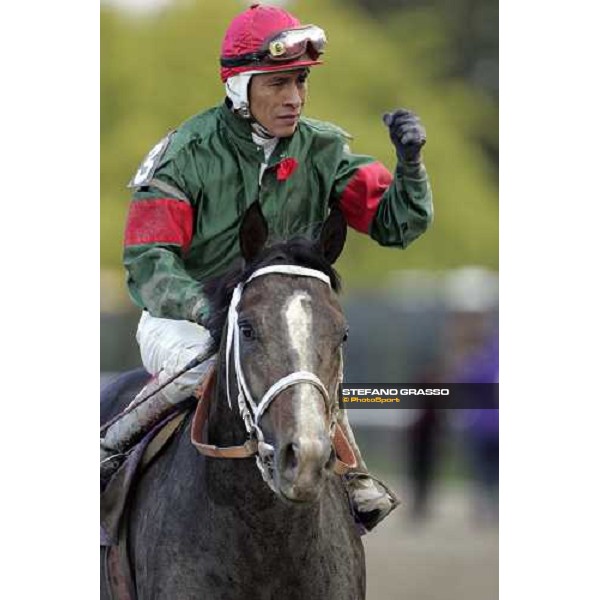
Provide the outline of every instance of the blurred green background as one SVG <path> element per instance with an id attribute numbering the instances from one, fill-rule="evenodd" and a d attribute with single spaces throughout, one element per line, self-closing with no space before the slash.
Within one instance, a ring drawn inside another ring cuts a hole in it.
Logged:
<path id="1" fill-rule="evenodd" d="M 395 156 L 380 117 L 384 111 L 404 105 L 419 113 L 429 133 L 424 156 L 434 191 L 435 222 L 428 232 L 406 251 L 392 251 L 376 246 L 367 237 L 352 233 L 339 266 L 347 290 L 387 285 L 390 273 L 400 268 L 439 270 L 472 263 L 496 270 L 498 261 L 498 196 L 497 163 L 498 125 L 496 58 L 497 19 L 477 19 L 483 8 L 494 9 L 495 3 L 476 1 L 392 2 L 388 0 L 306 0 L 283 3 L 304 22 L 315 22 L 326 30 L 329 41 L 323 66 L 312 69 L 306 115 L 336 123 L 354 135 L 353 150 L 375 156 L 392 170 Z M 129 198 L 126 184 L 149 149 L 168 131 L 191 115 L 219 103 L 224 95 L 218 72 L 219 47 L 228 22 L 249 3 L 231 0 L 171 1 L 159 9 L 143 11 L 122 10 L 127 1 L 115 1 L 101 7 L 101 260 L 104 304 L 117 309 L 126 299 L 121 268 L 122 237 Z"/>

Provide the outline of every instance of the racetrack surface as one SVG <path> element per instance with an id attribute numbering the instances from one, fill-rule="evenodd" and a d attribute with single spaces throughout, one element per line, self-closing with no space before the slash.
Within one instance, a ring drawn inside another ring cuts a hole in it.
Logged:
<path id="1" fill-rule="evenodd" d="M 498 525 L 492 521 L 483 522 L 475 519 L 473 508 L 473 497 L 469 488 L 455 484 L 438 489 L 432 508 L 432 515 L 427 520 L 417 523 L 411 520 L 406 504 L 402 505 L 374 531 L 363 538 L 367 562 L 367 600 L 493 600 L 498 598 Z M 390 481 L 395 489 L 402 495 L 403 485 Z"/>

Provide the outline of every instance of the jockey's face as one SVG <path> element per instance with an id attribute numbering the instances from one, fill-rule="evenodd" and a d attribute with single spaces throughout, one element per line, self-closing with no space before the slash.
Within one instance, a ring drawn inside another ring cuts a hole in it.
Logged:
<path id="1" fill-rule="evenodd" d="M 295 132 L 306 98 L 308 69 L 299 69 L 294 71 L 258 74 L 251 78 L 249 98 L 251 115 L 275 137 L 289 137 Z"/>

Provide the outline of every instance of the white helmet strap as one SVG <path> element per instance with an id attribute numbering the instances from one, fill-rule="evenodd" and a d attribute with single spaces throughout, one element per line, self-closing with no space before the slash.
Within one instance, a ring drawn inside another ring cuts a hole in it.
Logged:
<path id="1" fill-rule="evenodd" d="M 232 104 L 232 109 L 242 117 L 248 119 L 251 117 L 249 102 L 249 95 L 248 93 L 250 80 L 253 75 L 261 73 L 261 71 L 249 71 L 240 73 L 228 78 L 225 83 L 225 88 L 226 94 Z"/>

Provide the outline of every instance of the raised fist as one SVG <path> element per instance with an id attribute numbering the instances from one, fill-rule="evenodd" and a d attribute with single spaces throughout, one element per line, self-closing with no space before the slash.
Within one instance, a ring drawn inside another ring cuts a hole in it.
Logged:
<path id="1" fill-rule="evenodd" d="M 389 129 L 390 138 L 396 150 L 398 160 L 404 162 L 416 162 L 420 161 L 420 153 L 421 149 L 426 142 L 426 132 L 424 127 L 421 123 L 419 117 L 412 112 L 406 109 L 399 109 L 391 113 L 384 114 L 383 121 Z"/>

